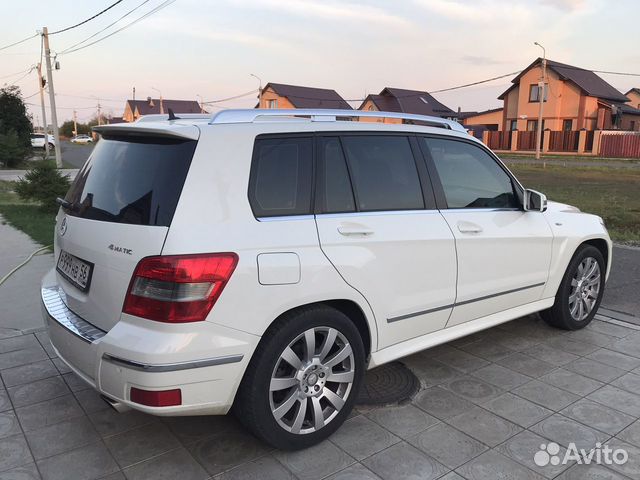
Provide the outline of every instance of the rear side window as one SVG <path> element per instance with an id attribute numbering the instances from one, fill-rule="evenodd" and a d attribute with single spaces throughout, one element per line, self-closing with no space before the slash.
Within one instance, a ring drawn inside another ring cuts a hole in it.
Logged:
<path id="1" fill-rule="evenodd" d="M 407 210 L 424 208 L 424 200 L 414 157 L 408 138 L 403 136 L 363 135 L 365 136 L 346 136 L 342 138 L 356 195 L 359 211 Z"/>
<path id="2" fill-rule="evenodd" d="M 520 204 L 511 178 L 488 153 L 481 148 L 466 142 L 446 139 L 423 138 L 432 158 L 439 176 L 449 208 L 519 208 Z"/>
<path id="3" fill-rule="evenodd" d="M 258 138 L 255 143 L 253 157 L 251 176 L 249 184 L 249 198 L 255 217 L 264 217 L 311 214 L 312 180 L 312 137 L 294 137 L 292 138 Z"/>
<path id="4" fill-rule="evenodd" d="M 196 146 L 196 141 L 188 140 L 140 136 L 111 136 L 105 135 L 97 144 L 91 156 L 77 176 L 65 198 L 69 202 L 75 206 L 66 213 L 74 216 L 108 222 L 128 224 L 159 226 L 170 226 Z"/>
<path id="5" fill-rule="evenodd" d="M 319 198 L 320 212 L 325 213 L 343 213 L 355 211 L 355 203 L 348 171 L 341 144 L 339 138 L 335 137 L 319 137 L 319 161 L 318 172 L 320 179 L 319 185 L 321 190 L 316 194 Z"/>

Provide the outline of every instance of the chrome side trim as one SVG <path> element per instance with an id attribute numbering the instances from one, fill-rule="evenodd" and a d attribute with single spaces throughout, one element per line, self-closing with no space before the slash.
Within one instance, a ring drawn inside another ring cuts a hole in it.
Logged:
<path id="1" fill-rule="evenodd" d="M 124 359 L 105 353 L 104 353 L 102 359 L 111 363 L 135 370 L 147 372 L 167 372 L 176 371 L 221 365 L 240 362 L 244 355 L 240 354 L 223 356 L 186 362 L 181 362 L 166 364 L 150 364 Z"/>
<path id="2" fill-rule="evenodd" d="M 546 282 L 543 282 L 535 284 L 509 290 L 488 295 L 454 303 L 416 312 L 387 319 L 387 323 L 391 323 L 402 320 L 418 316 L 443 310 L 476 302 L 525 290 L 545 285 Z"/>
<path id="3" fill-rule="evenodd" d="M 91 343 L 104 337 L 107 333 L 81 318 L 69 309 L 66 304 L 66 296 L 63 290 L 57 287 L 43 287 L 41 290 L 41 296 L 44 306 L 48 313 L 50 318 L 66 329 L 86 342 Z"/>

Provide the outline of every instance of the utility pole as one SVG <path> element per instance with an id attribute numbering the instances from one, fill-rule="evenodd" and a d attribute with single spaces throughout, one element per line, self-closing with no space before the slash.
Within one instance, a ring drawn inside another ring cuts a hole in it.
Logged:
<path id="1" fill-rule="evenodd" d="M 40 98 L 42 113 L 43 125 L 44 125 L 43 129 L 45 136 L 45 145 L 46 159 L 50 155 L 49 148 L 48 135 L 46 115 L 45 105 L 44 98 L 44 86 L 45 82 L 42 73 L 42 66 L 39 62 L 37 66 L 38 78 L 38 83 Z"/>
<path id="2" fill-rule="evenodd" d="M 251 74 L 249 75 L 255 78 L 259 81 L 259 108 L 262 108 L 262 81 L 259 77 L 254 74 Z"/>
<path id="3" fill-rule="evenodd" d="M 49 42 L 48 31 L 47 27 L 43 27 L 43 32 L 42 32 L 45 50 L 45 57 L 47 73 L 47 77 L 49 88 L 49 95 L 50 99 L 51 113 L 55 145 L 56 167 L 61 169 L 62 165 L 60 139 L 57 118 L 54 87 L 53 80 L 53 75 L 51 65 L 51 55 Z M 45 138 L 48 143 L 48 137 Z"/>
<path id="4" fill-rule="evenodd" d="M 101 106 L 98 99 L 97 110 L 98 127 L 99 126 L 101 125 Z"/>
<path id="5" fill-rule="evenodd" d="M 533 43 L 543 49 L 542 70 L 542 75 L 538 85 L 539 106 L 536 141 L 536 160 L 540 160 L 540 155 L 543 131 L 542 127 L 543 117 L 543 107 L 546 94 L 545 80 L 546 78 L 546 51 L 544 47 L 537 42 Z M 546 168 L 546 159 L 543 163 L 543 168 Z"/>
<path id="6" fill-rule="evenodd" d="M 160 90 L 154 87 L 151 87 L 151 88 L 159 93 L 160 109 L 160 114 L 164 114 L 163 101 L 163 99 L 162 94 Z"/>
<path id="7" fill-rule="evenodd" d="M 75 109 L 73 112 L 74 131 L 73 133 L 77 136 L 78 135 L 77 128 L 77 113 Z"/>

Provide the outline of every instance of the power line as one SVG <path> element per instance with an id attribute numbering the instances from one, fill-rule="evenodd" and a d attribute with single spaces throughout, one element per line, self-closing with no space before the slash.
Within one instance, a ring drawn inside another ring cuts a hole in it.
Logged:
<path id="1" fill-rule="evenodd" d="M 81 22 L 71 26 L 49 33 L 49 35 L 52 35 L 64 32 L 73 29 L 82 25 L 96 18 L 122 2 L 124 0 L 118 0 L 103 10 Z"/>
<path id="2" fill-rule="evenodd" d="M 73 49 L 64 51 L 63 53 L 67 54 L 75 52 L 91 46 L 114 35 L 139 22 L 143 20 L 149 16 L 166 7 L 175 2 L 177 0 L 166 0 L 156 7 L 145 14 L 111 33 L 83 46 L 78 47 Z"/>
<path id="3" fill-rule="evenodd" d="M 474 82 L 467 84 L 436 90 L 431 91 L 428 93 L 440 93 L 459 89 L 477 85 L 508 77 L 519 74 L 522 71 L 513 72 L 506 74 L 502 75 L 479 81 Z"/>
<path id="4" fill-rule="evenodd" d="M 28 72 L 34 67 L 29 67 L 29 68 L 18 72 L 0 77 L 0 79 L 8 78 L 11 77 L 22 74 L 26 72 Z"/>
<path id="5" fill-rule="evenodd" d="M 98 35 L 111 27 L 144 5 L 151 0 L 145 0 L 134 8 L 130 10 L 113 22 L 97 32 L 81 41 L 63 50 L 60 54 L 63 54 L 69 50 L 73 49 L 78 46 L 97 36 Z"/>
<path id="6" fill-rule="evenodd" d="M 40 35 L 40 33 L 37 33 L 33 35 L 18 41 L 11 44 L 0 47 L 0 51 L 3 50 L 7 49 L 25 42 Z"/>
<path id="7" fill-rule="evenodd" d="M 253 89 L 253 90 L 237 95 L 221 99 L 202 102 L 202 104 L 207 105 L 223 102 L 240 98 L 252 95 L 258 92 L 258 89 Z"/>

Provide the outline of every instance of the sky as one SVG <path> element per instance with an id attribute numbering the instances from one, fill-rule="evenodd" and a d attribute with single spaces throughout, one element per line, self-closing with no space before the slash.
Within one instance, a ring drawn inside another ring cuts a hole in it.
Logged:
<path id="1" fill-rule="evenodd" d="M 157 97 L 211 101 L 256 90 L 260 82 L 249 74 L 260 76 L 263 86 L 268 81 L 334 89 L 346 99 L 358 100 L 387 86 L 427 91 L 442 89 L 520 71 L 543 53 L 534 41 L 545 46 L 547 58 L 581 67 L 609 71 L 640 73 L 640 29 L 637 24 L 637 0 L 322 0 L 178 0 L 158 12 L 107 39 L 75 52 L 62 52 L 104 28 L 145 0 L 124 0 L 108 12 L 77 28 L 51 36 L 51 50 L 58 53 L 59 70 L 53 72 L 59 123 L 72 117 L 75 108 L 80 122 L 95 116 L 98 99 L 105 113 L 121 117 L 126 100 L 136 87 L 136 98 Z M 0 48 L 33 34 L 44 25 L 53 31 L 78 23 L 110 5 L 115 0 L 69 1 L 23 0 L 19 2 L 2 2 L 0 21 Z M 17 82 L 28 102 L 36 124 L 40 114 L 36 73 L 15 75 L 40 61 L 40 38 L 36 38 L 0 52 L 0 84 Z M 502 106 L 496 97 L 509 87 L 512 76 L 481 85 L 433 95 L 451 109 L 482 110 Z M 152 10 L 164 0 L 147 0 L 144 5 L 90 41 L 96 40 Z M 640 76 L 601 75 L 621 92 L 640 85 Z M 250 108 L 256 104 L 255 95 L 218 103 L 210 111 L 222 108 Z"/>

